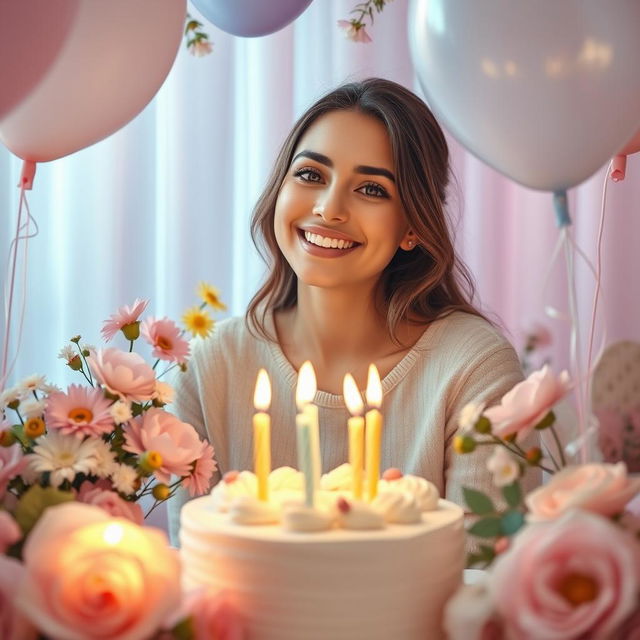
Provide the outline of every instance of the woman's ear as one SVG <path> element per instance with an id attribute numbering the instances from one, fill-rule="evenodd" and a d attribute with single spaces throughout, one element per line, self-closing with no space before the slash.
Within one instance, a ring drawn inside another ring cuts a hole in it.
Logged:
<path id="1" fill-rule="evenodd" d="M 400 244 L 400 248 L 406 251 L 411 251 L 416 247 L 417 243 L 415 233 L 409 229 L 405 235 Z"/>

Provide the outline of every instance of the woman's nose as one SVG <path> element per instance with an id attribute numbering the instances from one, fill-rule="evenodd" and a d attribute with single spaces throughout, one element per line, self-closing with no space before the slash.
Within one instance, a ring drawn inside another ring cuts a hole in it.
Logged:
<path id="1" fill-rule="evenodd" d="M 327 197 L 318 200 L 313 207 L 312 212 L 313 214 L 321 217 L 326 221 L 344 221 L 349 217 L 343 200 L 336 194 L 328 194 Z"/>

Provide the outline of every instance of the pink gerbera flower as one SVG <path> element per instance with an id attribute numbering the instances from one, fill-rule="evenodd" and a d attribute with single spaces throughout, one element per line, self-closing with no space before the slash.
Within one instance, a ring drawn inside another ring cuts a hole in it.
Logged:
<path id="1" fill-rule="evenodd" d="M 110 411 L 111 402 L 104 395 L 101 390 L 71 384 L 68 388 L 67 393 L 59 392 L 50 394 L 45 412 L 45 421 L 48 428 L 57 429 L 65 435 L 75 435 L 81 438 L 88 435 L 97 436 L 113 431 L 114 423 Z"/>
<path id="2" fill-rule="evenodd" d="M 131 306 L 122 306 L 104 322 L 101 332 L 103 337 L 106 342 L 110 341 L 117 332 L 126 326 L 137 322 L 139 317 L 147 306 L 149 301 L 137 298 Z"/>
<path id="3" fill-rule="evenodd" d="M 147 318 L 141 325 L 141 335 L 146 341 L 154 347 L 152 354 L 155 357 L 160 359 L 178 363 L 184 363 L 189 355 L 190 349 L 188 342 L 181 337 L 179 328 L 172 320 L 165 318 L 157 320 L 153 318 Z"/>
<path id="4" fill-rule="evenodd" d="M 187 488 L 191 496 L 201 495 L 207 492 L 210 487 L 211 478 L 217 467 L 217 463 L 214 459 L 214 450 L 211 444 L 203 442 L 203 449 L 198 459 L 196 459 L 192 473 L 181 482 L 185 488 Z"/>

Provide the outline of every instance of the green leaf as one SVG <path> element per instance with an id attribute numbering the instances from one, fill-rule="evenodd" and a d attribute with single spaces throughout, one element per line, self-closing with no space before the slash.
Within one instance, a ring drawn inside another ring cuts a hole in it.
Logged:
<path id="1" fill-rule="evenodd" d="M 479 520 L 470 527 L 469 533 L 476 536 L 484 538 L 489 538 L 496 537 L 503 534 L 500 517 L 495 516 L 489 516 Z"/>
<path id="2" fill-rule="evenodd" d="M 502 487 L 502 493 L 508 505 L 513 508 L 520 506 L 522 499 L 522 491 L 519 483 L 516 479 L 512 484 Z"/>
<path id="3" fill-rule="evenodd" d="M 514 535 L 524 524 L 525 521 L 523 513 L 513 510 L 512 511 L 508 511 L 502 515 L 501 522 L 501 528 L 505 535 L 510 536 Z"/>
<path id="4" fill-rule="evenodd" d="M 492 546 L 480 545 L 477 552 L 468 554 L 467 559 L 467 569 L 477 564 L 480 564 L 486 567 L 491 564 L 495 557 L 495 552 Z"/>
<path id="5" fill-rule="evenodd" d="M 52 487 L 43 488 L 37 484 L 28 489 L 18 501 L 14 515 L 24 534 L 26 534 L 31 530 L 47 507 L 75 500 L 73 492 L 62 491 Z"/>
<path id="6" fill-rule="evenodd" d="M 466 504 L 472 512 L 478 515 L 484 515 L 495 512 L 495 508 L 490 498 L 482 492 L 473 489 L 463 488 L 463 493 Z"/>

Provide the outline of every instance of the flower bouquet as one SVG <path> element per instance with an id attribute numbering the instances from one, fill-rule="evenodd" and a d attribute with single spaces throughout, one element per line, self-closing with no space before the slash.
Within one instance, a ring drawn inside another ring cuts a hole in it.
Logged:
<path id="1" fill-rule="evenodd" d="M 462 587 L 447 604 L 445 625 L 451 640 L 498 639 L 640 639 L 640 517 L 624 509 L 640 491 L 640 478 L 629 477 L 625 464 L 567 464 L 555 426 L 555 416 L 551 408 L 571 389 L 566 371 L 556 377 L 546 365 L 509 391 L 498 405 L 485 410 L 483 405 L 464 407 L 454 448 L 464 455 L 483 445 L 496 447 L 486 462 L 506 506 L 497 505 L 488 495 L 470 488 L 464 489 L 465 501 L 475 520 L 468 532 L 482 541 L 469 557 L 469 565 L 489 568 L 481 582 Z M 520 480 L 527 466 L 538 467 L 552 475 L 547 483 L 524 496 Z M 524 447 L 524 440 L 535 430 L 550 431 L 555 447 Z"/>
<path id="2" fill-rule="evenodd" d="M 180 569 L 176 550 L 170 548 L 164 531 L 143 525 L 142 499 L 152 503 L 147 514 L 183 487 L 192 495 L 205 493 L 216 466 L 213 449 L 192 427 L 165 410 L 173 395 L 172 387 L 161 379 L 172 369 L 186 369 L 190 346 L 179 326 L 168 318 L 140 318 L 149 302 L 137 299 L 133 305 L 122 307 L 105 322 L 101 332 L 106 343 L 120 332 L 129 344 L 126 350 L 110 347 L 96 349 L 75 336 L 59 355 L 85 382 L 71 385 L 64 391 L 48 383 L 43 376 L 32 375 L 0 395 L 0 555 L 0 638 L 14 640 L 41 637 L 64 640 L 96 638 L 140 639 L 155 638 L 241 638 L 238 620 L 222 596 L 204 592 L 182 595 L 180 587 Z M 214 325 L 205 305 L 224 309 L 215 289 L 203 283 L 199 288 L 203 302 L 183 315 L 186 331 L 205 337 Z M 155 362 L 151 365 L 133 349 L 140 337 Z"/>

